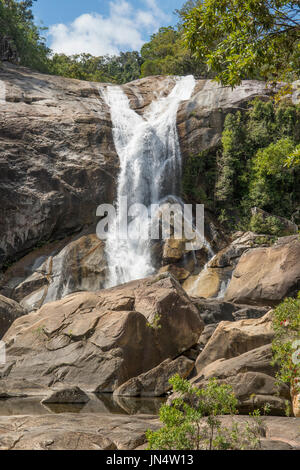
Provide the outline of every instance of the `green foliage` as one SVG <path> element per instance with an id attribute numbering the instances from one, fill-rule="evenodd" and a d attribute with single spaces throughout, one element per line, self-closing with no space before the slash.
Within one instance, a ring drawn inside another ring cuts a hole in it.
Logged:
<path id="1" fill-rule="evenodd" d="M 31 8 L 34 0 L 19 1 L 11 0 L 0 0 L 0 38 L 7 37 L 15 47 L 20 58 L 21 65 L 27 66 L 43 72 L 48 71 L 48 57 L 49 49 L 46 47 L 44 38 L 41 36 L 43 29 L 38 27 L 34 24 L 34 20 Z"/>
<path id="2" fill-rule="evenodd" d="M 251 217 L 249 228 L 252 231 L 259 234 L 266 234 L 273 235 L 278 237 L 284 235 L 284 227 L 280 221 L 277 217 L 271 216 L 265 218 L 260 214 L 256 214 Z"/>
<path id="3" fill-rule="evenodd" d="M 158 330 L 161 329 L 161 325 L 160 323 L 161 319 L 161 315 L 158 313 L 157 312 L 154 316 L 153 320 L 151 322 L 147 322 L 147 326 L 152 329 L 154 330 Z"/>
<path id="4" fill-rule="evenodd" d="M 237 174 L 239 174 L 243 168 L 246 158 L 244 144 L 246 137 L 246 133 L 243 124 L 243 118 L 241 112 L 238 112 L 234 115 L 229 114 L 226 118 L 224 131 L 222 135 L 222 144 L 223 150 L 220 158 L 218 162 L 219 170 L 219 177 L 216 184 L 216 198 L 220 201 L 234 200 L 234 192 L 240 192 L 241 188 L 236 186 L 243 186 L 243 179 L 239 177 L 234 185 L 233 182 Z"/>
<path id="5" fill-rule="evenodd" d="M 122 53 L 118 56 L 107 56 L 95 57 L 89 54 L 81 54 L 70 56 L 63 54 L 55 54 L 49 61 L 49 72 L 53 74 L 60 75 L 65 77 L 98 82 L 108 82 L 121 84 L 126 83 L 139 78 L 141 70 L 141 66 L 142 60 L 138 52 L 130 52 Z"/>
<path id="6" fill-rule="evenodd" d="M 300 166 L 300 145 L 297 145 L 293 150 L 291 154 L 287 157 L 285 164 L 288 168 L 292 168 L 295 167 Z"/>
<path id="7" fill-rule="evenodd" d="M 247 109 L 226 115 L 222 140 L 222 147 L 195 155 L 191 155 L 184 161 L 182 193 L 185 199 L 192 202 L 203 203 L 217 214 L 220 223 L 230 230 L 252 230 L 256 232 L 279 236 L 284 235 L 281 224 L 277 218 L 272 216 L 263 220 L 258 217 L 251 218 L 250 211 L 252 207 L 258 207 L 274 215 L 293 219 L 298 224 L 297 209 L 300 203 L 300 165 L 296 165 L 300 144 L 300 106 L 286 101 L 277 102 L 270 100 L 266 102 L 256 98 Z"/>
<path id="8" fill-rule="evenodd" d="M 147 431 L 147 437 L 149 445 L 148 450 L 205 450 L 254 449 L 260 446 L 259 432 L 261 424 L 258 413 L 257 418 L 254 422 L 246 424 L 245 430 L 241 430 L 237 424 L 233 424 L 231 428 L 222 427 L 219 416 L 226 414 L 236 414 L 237 399 L 234 395 L 230 386 L 226 385 L 219 385 L 216 379 L 211 379 L 206 388 L 200 389 L 191 385 L 188 381 L 183 379 L 177 373 L 170 381 L 173 387 L 173 391 L 177 393 L 178 397 L 174 399 L 172 405 L 163 405 L 160 410 L 160 419 L 164 425 L 159 431 Z"/>
<path id="9" fill-rule="evenodd" d="M 196 202 L 200 202 L 206 205 L 207 208 L 213 209 L 213 196 L 210 189 L 215 186 L 216 164 L 216 155 L 214 151 L 205 152 L 201 152 L 197 155 L 191 155 L 186 159 L 183 170 L 182 183 L 182 193 L 185 200 Z"/>
<path id="10" fill-rule="evenodd" d="M 289 138 L 283 138 L 263 149 L 259 150 L 253 159 L 253 164 L 249 192 L 249 197 L 253 204 L 269 211 L 273 211 L 279 215 L 290 214 L 293 209 L 295 201 L 294 199 L 297 181 L 294 171 L 286 167 L 285 163 L 288 155 L 293 151 L 294 145 L 293 141 Z"/>
<path id="11" fill-rule="evenodd" d="M 261 1 L 245 0 L 203 0 L 196 3 L 195 8 L 183 10 L 184 27 L 187 44 L 198 59 L 208 65 L 209 69 L 216 73 L 216 79 L 224 85 L 237 86 L 244 78 L 256 78 L 293 80 L 300 75 L 300 40 L 299 1 L 277 0 L 265 0 Z"/>
<path id="12" fill-rule="evenodd" d="M 277 378 L 279 382 L 283 382 L 292 385 L 300 391 L 300 291 L 297 299 L 289 298 L 285 299 L 274 311 L 273 318 L 273 325 L 275 336 L 272 344 L 273 354 L 273 364 L 278 366 L 279 370 L 277 374 Z"/>
<path id="13" fill-rule="evenodd" d="M 236 224 L 237 220 L 242 220 L 243 228 L 248 229 L 250 208 L 256 206 L 268 212 L 284 217 L 290 217 L 295 213 L 300 200 L 300 191 L 299 187 L 300 167 L 296 165 L 287 165 L 287 159 L 296 153 L 300 143 L 300 107 L 287 103 L 281 103 L 277 105 L 271 101 L 266 102 L 256 99 L 245 113 L 238 112 L 226 116 L 222 140 L 222 150 L 217 161 L 217 175 L 214 195 L 215 201 L 215 208 L 222 220 Z M 264 233 L 276 234 L 278 230 L 274 227 L 274 220 L 269 220 L 270 229 Z M 250 225 L 257 225 L 260 221 L 253 219 Z"/>
<path id="14" fill-rule="evenodd" d="M 158 32 L 152 35 L 151 39 L 148 43 L 144 44 L 141 50 L 141 55 L 143 63 L 141 69 L 141 76 L 143 77 L 151 75 L 184 75 L 193 74 L 197 76 L 207 76 L 207 69 L 205 65 L 197 60 L 194 59 L 184 42 L 182 32 L 170 26 L 160 28 Z"/>

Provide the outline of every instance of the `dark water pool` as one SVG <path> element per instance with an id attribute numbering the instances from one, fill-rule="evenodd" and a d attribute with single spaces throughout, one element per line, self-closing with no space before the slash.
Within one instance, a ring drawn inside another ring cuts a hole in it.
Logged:
<path id="1" fill-rule="evenodd" d="M 54 413 L 54 414 L 65 413 L 85 413 L 108 414 L 118 414 L 127 415 L 146 414 L 157 415 L 159 411 L 160 406 L 165 402 L 166 398 L 136 398 L 114 397 L 110 394 L 103 394 L 99 395 L 89 395 L 90 401 L 85 404 L 41 404 L 42 397 L 15 398 L 7 399 L 0 399 L 0 416 L 25 415 L 38 415 Z"/>

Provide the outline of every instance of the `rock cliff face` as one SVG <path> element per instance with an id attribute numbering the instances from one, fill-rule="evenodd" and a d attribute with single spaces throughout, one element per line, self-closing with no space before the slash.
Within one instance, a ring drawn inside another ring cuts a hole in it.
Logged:
<path id="1" fill-rule="evenodd" d="M 5 64 L 0 70 L 0 223 L 1 236 L 0 245 L 0 268 L 9 260 L 21 257 L 42 242 L 59 239 L 79 231 L 85 226 L 91 227 L 97 223 L 96 208 L 100 203 L 111 203 L 115 198 L 119 162 L 113 143 L 110 113 L 99 91 L 105 84 L 87 82 L 40 74 L 17 66 Z M 182 104 L 178 114 L 178 126 L 183 157 L 213 147 L 219 142 L 226 113 L 244 106 L 246 102 L 257 96 L 265 96 L 268 92 L 261 82 L 245 82 L 233 91 L 223 88 L 208 80 L 198 80 L 192 100 Z M 142 114 L 157 95 L 169 93 L 175 84 L 175 77 L 149 77 L 123 86 L 129 98 L 133 109 Z"/>
<path id="2" fill-rule="evenodd" d="M 4 65 L 0 72 L 1 87 L 2 93 L 0 105 L 0 197 L 1 201 L 0 216 L 1 239 L 0 244 L 0 265 L 7 259 L 17 257 L 36 246 L 40 241 L 61 238 L 95 222 L 96 207 L 102 202 L 113 202 L 115 187 L 114 181 L 118 171 L 118 160 L 112 141 L 110 116 L 99 95 L 99 84 L 95 84 L 44 75 L 10 65 Z"/>

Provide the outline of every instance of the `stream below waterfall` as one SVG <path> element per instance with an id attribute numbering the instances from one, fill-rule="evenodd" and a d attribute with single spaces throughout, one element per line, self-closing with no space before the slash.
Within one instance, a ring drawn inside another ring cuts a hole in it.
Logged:
<path id="1" fill-rule="evenodd" d="M 141 398 L 115 397 L 111 394 L 89 394 L 90 401 L 85 404 L 41 404 L 42 397 L 13 398 L 7 399 L 0 399 L 0 416 L 19 416 L 24 415 L 28 416 L 50 414 L 73 413 L 113 414 L 116 415 L 136 415 L 141 414 L 158 415 L 160 407 L 166 401 L 165 397 L 161 398 L 145 397 Z"/>

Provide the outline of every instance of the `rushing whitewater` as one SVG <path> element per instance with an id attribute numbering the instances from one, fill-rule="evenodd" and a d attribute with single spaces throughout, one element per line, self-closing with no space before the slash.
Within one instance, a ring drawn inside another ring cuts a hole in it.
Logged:
<path id="1" fill-rule="evenodd" d="M 120 173 L 118 182 L 117 205 L 117 211 L 120 206 L 123 197 L 127 197 L 128 206 L 139 203 L 148 207 L 152 204 L 156 204 L 168 196 L 179 196 L 181 175 L 181 155 L 176 123 L 178 109 L 181 102 L 190 98 L 195 86 L 194 76 L 187 76 L 178 80 L 170 94 L 166 97 L 162 97 L 153 102 L 143 117 L 131 109 L 129 99 L 119 86 L 110 86 L 102 91 L 105 100 L 110 109 L 113 128 L 114 143 L 120 160 Z M 144 278 L 154 273 L 151 257 L 150 243 L 148 236 L 150 217 L 138 214 L 130 220 L 129 233 L 143 233 L 139 238 L 132 237 L 125 239 L 117 235 L 117 226 L 110 228 L 106 245 L 106 253 L 109 271 L 106 287 L 112 287 L 132 280 Z"/>

